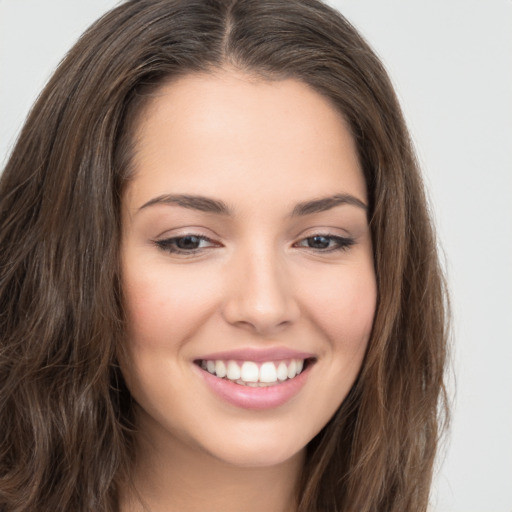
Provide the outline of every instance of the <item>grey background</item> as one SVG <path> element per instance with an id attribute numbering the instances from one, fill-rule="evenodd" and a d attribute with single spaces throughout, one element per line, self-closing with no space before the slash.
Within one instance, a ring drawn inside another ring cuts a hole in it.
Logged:
<path id="1" fill-rule="evenodd" d="M 456 398 L 451 436 L 438 462 L 438 470 L 432 494 L 432 510 L 438 512 L 512 512 L 512 0 L 331 0 L 331 4 L 338 8 L 366 37 L 384 61 L 396 86 L 417 147 L 438 228 L 452 295 L 454 315 L 454 369 L 449 389 Z M 31 105 L 58 62 L 85 28 L 104 12 L 119 2 L 111 0 L 0 0 L 0 168 L 3 164 Z"/>

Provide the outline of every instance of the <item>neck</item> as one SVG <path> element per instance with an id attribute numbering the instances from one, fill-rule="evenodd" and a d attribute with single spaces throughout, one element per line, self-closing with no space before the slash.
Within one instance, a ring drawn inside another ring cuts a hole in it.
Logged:
<path id="1" fill-rule="evenodd" d="M 136 464 L 133 474 L 131 487 L 124 490 L 121 497 L 121 512 L 217 512 L 259 512 L 263 510 L 271 512 L 296 512 L 296 493 L 304 461 L 304 450 L 285 461 L 269 467 L 239 467 L 218 459 L 197 447 L 185 445 L 166 433 L 153 431 L 145 435 L 139 434 Z"/>

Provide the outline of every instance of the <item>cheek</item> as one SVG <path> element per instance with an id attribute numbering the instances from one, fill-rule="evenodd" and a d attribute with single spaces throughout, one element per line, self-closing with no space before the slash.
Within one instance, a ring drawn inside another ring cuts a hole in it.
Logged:
<path id="1" fill-rule="evenodd" d="M 191 336 L 194 330 L 200 327 L 217 301 L 218 285 L 213 279 L 205 280 L 200 272 L 177 272 L 164 265 L 160 267 L 139 265 L 137 272 L 125 272 L 123 281 L 126 313 L 130 336 L 134 344 L 152 347 L 169 343 L 172 338 L 176 343 Z"/>
<path id="2" fill-rule="evenodd" d="M 377 292 L 375 276 L 372 265 L 367 265 L 358 271 L 341 269 L 335 276 L 331 275 L 318 276 L 315 280 L 314 293 L 303 294 L 308 297 L 309 310 L 314 319 L 316 326 L 321 329 L 330 342 L 332 350 L 343 351 L 346 356 L 363 354 L 371 332 L 375 313 Z"/>

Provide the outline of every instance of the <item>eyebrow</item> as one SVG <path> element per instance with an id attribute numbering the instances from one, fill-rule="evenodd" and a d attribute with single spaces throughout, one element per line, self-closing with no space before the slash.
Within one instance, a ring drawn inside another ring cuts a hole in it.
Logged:
<path id="1" fill-rule="evenodd" d="M 222 201 L 202 196 L 181 194 L 164 194 L 156 197 L 147 202 L 140 207 L 139 211 L 154 205 L 164 204 L 165 205 L 174 205 L 203 212 L 224 215 L 228 216 L 232 215 L 230 208 Z M 294 208 L 291 215 L 292 217 L 309 215 L 326 211 L 338 206 L 346 204 L 358 207 L 367 212 L 368 208 L 366 204 L 355 196 L 348 194 L 336 194 L 331 196 L 298 203 Z"/>
<path id="2" fill-rule="evenodd" d="M 326 211 L 338 206 L 346 204 L 358 207 L 362 209 L 366 212 L 368 212 L 368 206 L 362 201 L 353 195 L 347 194 L 334 194 L 336 195 L 304 202 L 297 204 L 293 210 L 292 216 L 303 216 Z"/>
<path id="3" fill-rule="evenodd" d="M 184 208 L 196 210 L 208 213 L 212 213 L 224 215 L 231 215 L 230 210 L 224 202 L 202 196 L 188 195 L 176 195 L 169 194 L 156 197 L 147 202 L 140 207 L 139 211 L 143 209 L 157 204 L 176 205 Z"/>

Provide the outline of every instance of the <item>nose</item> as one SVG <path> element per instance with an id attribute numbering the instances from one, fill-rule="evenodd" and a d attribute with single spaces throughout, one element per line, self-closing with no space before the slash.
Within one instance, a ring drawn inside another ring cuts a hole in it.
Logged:
<path id="1" fill-rule="evenodd" d="M 294 283 L 283 257 L 279 258 L 272 250 L 260 249 L 245 252 L 232 261 L 229 269 L 228 288 L 223 309 L 224 318 L 230 324 L 262 336 L 271 336 L 279 332 L 296 322 L 300 313 L 299 307 L 294 292 Z"/>

